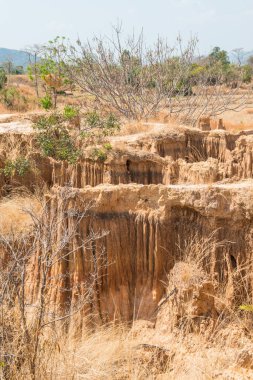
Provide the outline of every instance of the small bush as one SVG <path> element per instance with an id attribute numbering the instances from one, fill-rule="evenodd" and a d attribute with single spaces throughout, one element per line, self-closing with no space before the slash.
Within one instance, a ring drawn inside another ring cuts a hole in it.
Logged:
<path id="1" fill-rule="evenodd" d="M 112 145 L 109 143 L 105 143 L 104 146 L 104 148 L 108 151 L 112 150 Z"/>
<path id="2" fill-rule="evenodd" d="M 41 149 L 44 154 L 57 160 L 65 161 L 65 160 L 72 164 L 76 163 L 80 153 L 75 146 L 74 142 L 64 124 L 64 118 L 61 114 L 54 113 L 48 116 L 42 116 L 37 122 L 34 126 L 39 132 L 38 137 L 38 142 Z"/>
<path id="3" fill-rule="evenodd" d="M 108 158 L 107 157 L 108 152 L 112 150 L 112 147 L 110 143 L 106 143 L 100 148 L 94 148 L 92 154 L 92 158 L 94 159 L 98 159 L 100 161 L 104 161 Z"/>
<path id="4" fill-rule="evenodd" d="M 93 128 L 100 127 L 101 125 L 101 120 L 99 115 L 96 111 L 86 112 L 86 122 L 89 127 Z"/>
<path id="5" fill-rule="evenodd" d="M 112 113 L 111 112 L 105 120 L 104 123 L 105 135 L 110 135 L 114 133 L 116 131 L 120 130 L 120 125 L 119 121 L 116 116 Z"/>
<path id="6" fill-rule="evenodd" d="M 79 116 L 79 110 L 75 107 L 68 105 L 66 107 L 65 105 L 64 112 L 64 116 L 67 120 L 75 118 Z"/>
<path id="7" fill-rule="evenodd" d="M 40 99 L 40 105 L 41 105 L 43 109 L 48 110 L 52 109 L 53 107 L 53 102 L 51 96 L 47 95 L 46 96 Z"/>
<path id="8" fill-rule="evenodd" d="M 2 173 L 7 177 L 12 177 L 15 175 L 17 175 L 21 177 L 25 175 L 28 171 L 30 167 L 30 161 L 23 157 L 20 157 L 15 160 L 7 160 L 5 163 L 5 164 L 4 168 L 1 169 L 1 173 Z"/>
<path id="9" fill-rule="evenodd" d="M 112 135 L 117 131 L 120 129 L 120 125 L 119 121 L 116 116 L 112 113 L 111 113 L 106 117 L 101 117 L 96 111 L 92 111 L 87 113 L 86 114 L 85 120 L 88 127 L 93 129 L 94 128 L 98 129 L 103 136 L 107 136 Z"/>
<path id="10" fill-rule="evenodd" d="M 252 79 L 253 73 L 253 68 L 251 66 L 247 65 L 243 66 L 243 79 L 242 77 L 243 83 L 250 83 Z"/>
<path id="11" fill-rule="evenodd" d="M 101 148 L 94 148 L 93 152 L 92 153 L 92 158 L 94 159 L 98 159 L 100 161 L 105 161 L 107 159 L 107 155 L 105 151 Z"/>
<path id="12" fill-rule="evenodd" d="M 6 74 L 4 70 L 0 68 L 0 90 L 4 88 L 7 81 L 7 77 Z"/>

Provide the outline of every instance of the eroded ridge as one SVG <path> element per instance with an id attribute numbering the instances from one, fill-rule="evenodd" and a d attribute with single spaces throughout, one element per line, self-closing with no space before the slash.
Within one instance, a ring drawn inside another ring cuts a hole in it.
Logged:
<path id="1" fill-rule="evenodd" d="M 5 178 L 4 173 L 0 174 L 0 186 L 18 182 L 29 187 L 36 182 L 43 181 L 49 186 L 58 185 L 63 186 L 68 185 L 80 188 L 87 186 L 96 186 L 103 183 L 116 185 L 132 183 L 145 184 L 208 184 L 223 181 L 236 181 L 253 177 L 253 138 L 252 131 L 247 131 L 232 133 L 221 130 L 216 130 L 208 132 L 182 127 L 171 129 L 167 125 L 167 131 L 147 134 L 115 137 L 111 138 L 112 151 L 102 160 L 92 158 L 90 149 L 83 150 L 82 156 L 76 165 L 71 165 L 66 162 L 58 162 L 51 158 L 43 156 L 39 151 L 33 133 L 24 135 L 17 132 L 0 135 L 0 167 L 4 167 L 6 160 L 15 155 L 25 157 L 32 162 L 29 172 L 23 177 Z"/>

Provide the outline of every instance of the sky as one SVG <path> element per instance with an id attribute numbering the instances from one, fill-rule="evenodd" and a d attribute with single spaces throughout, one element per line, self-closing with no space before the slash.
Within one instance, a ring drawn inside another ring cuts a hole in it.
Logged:
<path id="1" fill-rule="evenodd" d="M 253 50 L 253 0 L 0 0 L 1 15 L 0 20 L 0 47 L 22 49 L 30 45 L 44 43 L 58 35 L 67 37 L 74 41 L 78 38 L 85 40 L 95 34 L 106 35 L 111 34 L 111 26 L 121 22 L 125 33 L 130 33 L 134 30 L 138 32 L 143 28 L 146 41 L 151 42 L 159 35 L 167 38 L 169 42 L 173 43 L 179 33 L 186 40 L 192 36 L 197 36 L 199 40 L 199 50 L 201 54 L 208 53 L 215 45 L 229 51 L 235 48 L 242 48 L 246 50 Z"/>

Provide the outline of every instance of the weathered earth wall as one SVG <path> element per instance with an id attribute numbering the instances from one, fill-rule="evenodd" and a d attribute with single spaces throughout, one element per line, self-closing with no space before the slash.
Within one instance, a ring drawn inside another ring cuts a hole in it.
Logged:
<path id="1" fill-rule="evenodd" d="M 92 313 L 104 321 L 119 317 L 127 321 L 133 318 L 151 318 L 164 292 L 167 275 L 181 254 L 180 248 L 196 234 L 203 239 L 216 231 L 216 238 L 225 244 L 214 248 L 209 259 L 209 270 L 219 283 L 230 283 L 229 296 L 232 301 L 235 296 L 233 270 L 247 263 L 251 266 L 253 239 L 252 219 L 253 209 L 253 136 L 249 131 L 232 134 L 225 131 L 205 132 L 183 128 L 163 134 L 133 139 L 129 142 L 125 136 L 112 138 L 112 151 L 104 162 L 91 159 L 87 152 L 77 165 L 69 165 L 65 162 L 58 162 L 39 154 L 34 136 L 17 134 L 0 135 L 0 168 L 3 168 L 7 159 L 21 154 L 33 162 L 31 170 L 22 177 L 7 178 L 1 172 L 0 181 L 2 196 L 8 195 L 8 188 L 25 185 L 32 190 L 45 184 L 49 187 L 48 205 L 51 215 L 61 218 L 66 210 L 60 208 L 61 192 L 67 188 L 70 192 L 69 207 L 75 203 L 81 213 L 83 205 L 92 202 L 93 206 L 79 227 L 79 237 L 84 239 L 92 232 L 109 231 L 105 237 L 89 243 L 86 248 L 77 249 L 80 245 L 79 239 L 72 239 L 69 260 L 59 260 L 50 274 L 49 295 L 53 305 L 71 308 L 80 294 L 85 291 L 85 284 L 92 272 L 97 276 L 95 295 L 83 312 Z M 31 263 L 29 290 L 32 303 L 36 303 L 37 293 L 40 280 L 40 268 L 37 256 Z M 74 216 L 68 216 L 67 224 L 74 223 Z M 56 239 L 62 239 L 60 228 Z M 101 252 L 103 252 L 103 266 L 101 262 Z M 247 290 L 251 293 L 251 283 Z M 226 180 L 222 184 L 216 182 Z"/>
<path id="2" fill-rule="evenodd" d="M 187 129 L 179 131 L 171 131 L 167 134 L 151 136 L 137 140 L 130 145 L 124 144 L 124 140 L 112 140 L 113 150 L 105 161 L 92 160 L 87 152 L 77 165 L 68 165 L 43 156 L 39 153 L 33 136 L 16 134 L 0 135 L 0 168 L 4 167 L 6 160 L 10 157 L 21 155 L 29 159 L 32 163 L 30 171 L 23 177 L 6 178 L 3 174 L 0 174 L 0 185 L 22 184 L 31 187 L 45 182 L 49 187 L 56 185 L 64 186 L 69 185 L 80 189 L 88 185 L 95 186 L 104 183 L 116 185 L 122 183 L 156 184 L 211 183 L 227 179 L 235 181 L 253 177 L 253 135 L 246 131 L 234 134 L 223 131 L 217 131 L 205 132 Z"/>
<path id="3" fill-rule="evenodd" d="M 71 255 L 68 260 L 59 262 L 54 268 L 51 295 L 53 303 L 72 306 L 83 283 L 94 269 L 94 259 L 98 266 L 99 281 L 95 299 L 86 310 L 100 316 L 104 321 L 119 318 L 129 320 L 133 318 L 151 318 L 165 290 L 166 277 L 169 271 L 180 258 L 181 253 L 180 248 L 196 234 L 203 239 L 216 231 L 217 240 L 225 242 L 222 247 L 214 247 L 210 258 L 210 273 L 220 282 L 227 282 L 230 275 L 230 296 L 232 300 L 235 295 L 233 291 L 233 269 L 250 261 L 252 257 L 253 235 L 253 180 L 235 185 L 222 185 L 218 186 L 198 185 L 183 186 L 127 185 L 112 186 L 104 185 L 93 188 L 89 187 L 80 190 L 72 188 L 68 208 L 72 208 L 73 204 L 82 211 L 84 202 L 95 201 L 94 207 L 89 211 L 89 216 L 82 221 L 79 230 L 80 236 L 84 239 L 91 232 L 108 231 L 108 235 Z M 49 206 L 52 213 L 58 213 L 59 219 L 64 211 L 58 207 L 63 188 L 55 187 L 49 197 Z M 35 278 L 29 282 L 36 284 L 38 270 L 35 260 L 32 273 Z M 103 246 L 103 260 L 107 265 L 99 268 L 100 257 Z M 34 303 L 36 301 L 36 286 L 32 291 Z M 73 241 L 73 249 L 79 245 L 78 241 Z M 67 223 L 71 223 L 75 220 L 70 217 Z"/>

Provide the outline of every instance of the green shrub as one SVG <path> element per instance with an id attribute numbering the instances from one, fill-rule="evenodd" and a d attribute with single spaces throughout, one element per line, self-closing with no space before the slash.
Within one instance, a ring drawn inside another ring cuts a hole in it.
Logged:
<path id="1" fill-rule="evenodd" d="M 87 125 L 92 128 L 100 127 L 102 122 L 99 115 L 96 111 L 86 112 L 86 117 L 85 117 Z"/>
<path id="2" fill-rule="evenodd" d="M 79 110 L 75 107 L 68 105 L 66 105 L 64 109 L 64 113 L 63 113 L 65 118 L 68 120 L 68 119 L 72 119 L 78 116 L 79 116 Z"/>
<path id="3" fill-rule="evenodd" d="M 34 126 L 38 131 L 38 142 L 40 147 L 42 151 L 45 155 L 61 161 L 65 160 L 72 164 L 76 163 L 80 153 L 75 146 L 74 142 L 64 124 L 64 117 L 60 114 L 54 113 L 48 116 L 42 116 L 37 122 Z"/>
<path id="4" fill-rule="evenodd" d="M 104 148 L 108 151 L 112 150 L 112 145 L 109 143 L 105 143 L 104 146 Z"/>
<path id="5" fill-rule="evenodd" d="M 94 159 L 98 159 L 100 161 L 105 161 L 107 158 L 107 154 L 104 149 L 100 148 L 94 148 L 92 154 L 92 158 Z"/>
<path id="6" fill-rule="evenodd" d="M 112 150 L 112 147 L 110 143 L 106 143 L 100 148 L 94 148 L 92 153 L 92 157 L 93 159 L 97 159 L 101 161 L 105 161 L 107 158 L 107 153 Z"/>
<path id="7" fill-rule="evenodd" d="M 109 136 L 114 134 L 115 132 L 116 131 L 120 129 L 120 125 L 119 121 L 116 116 L 112 113 L 111 113 L 106 117 L 102 117 L 95 111 L 90 112 L 86 113 L 85 120 L 88 127 L 92 129 L 95 128 L 99 130 L 101 135 L 105 136 Z"/>
<path id="8" fill-rule="evenodd" d="M 40 99 L 40 105 L 41 105 L 43 109 L 48 110 L 52 109 L 53 107 L 53 102 L 51 96 L 47 95 L 46 96 Z"/>
<path id="9" fill-rule="evenodd" d="M 1 173 L 2 173 L 7 177 L 13 177 L 14 175 L 23 176 L 27 173 L 30 167 L 30 161 L 23 157 L 19 157 L 15 160 L 7 160 L 5 163 L 5 164 L 4 168 L 1 169 Z"/>
<path id="10" fill-rule="evenodd" d="M 1 67 L 0 70 L 0 90 L 3 89 L 7 81 L 7 77 L 5 72 Z"/>
<path id="11" fill-rule="evenodd" d="M 40 117 L 34 127 L 38 132 L 37 139 L 39 146 L 44 155 L 51 157 L 57 160 L 65 160 L 72 164 L 76 163 L 80 155 L 80 151 L 76 148 L 75 140 L 76 134 L 68 130 L 69 122 L 79 115 L 79 111 L 77 108 L 70 106 L 66 106 L 63 112 L 53 112 L 48 115 Z M 104 143 L 104 145 L 100 148 L 93 148 L 92 157 L 103 161 L 107 159 L 107 154 L 112 148 L 111 144 L 103 141 L 105 137 L 113 134 L 116 129 L 119 129 L 119 123 L 117 118 L 113 114 L 109 114 L 106 118 L 101 118 L 97 112 L 90 112 L 86 114 L 86 128 L 80 132 L 79 137 L 85 140 L 82 146 L 95 146 Z"/>
<path id="12" fill-rule="evenodd" d="M 120 127 L 119 121 L 116 116 L 112 113 L 110 113 L 105 120 L 105 125 L 104 123 L 105 128 L 109 133 L 110 134 L 114 133 L 115 131 L 119 131 Z"/>
<path id="13" fill-rule="evenodd" d="M 247 65 L 243 66 L 243 75 L 242 79 L 244 83 L 251 83 L 252 78 L 253 74 L 253 69 L 250 65 Z"/>

